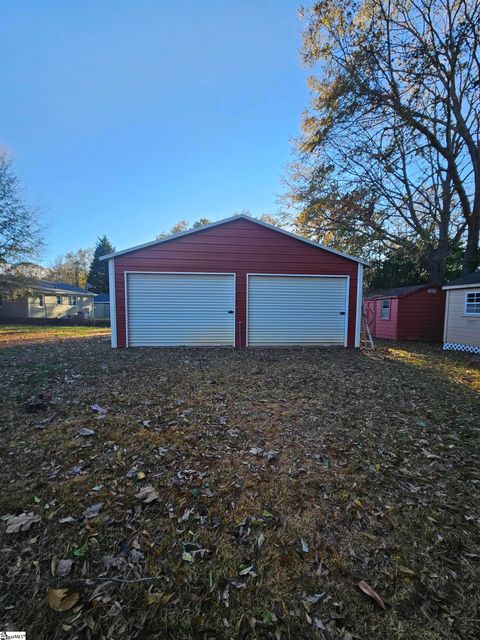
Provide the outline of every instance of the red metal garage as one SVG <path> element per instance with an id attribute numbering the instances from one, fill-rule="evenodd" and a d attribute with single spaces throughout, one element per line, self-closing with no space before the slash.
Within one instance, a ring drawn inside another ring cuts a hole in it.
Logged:
<path id="1" fill-rule="evenodd" d="M 365 295 L 365 307 L 367 320 L 372 336 L 380 339 L 442 341 L 445 309 L 445 294 L 440 286 L 431 285 L 416 285 L 384 290 L 373 291 Z"/>
<path id="2" fill-rule="evenodd" d="M 104 256 L 109 262 L 112 339 L 112 347 L 143 346 L 173 346 L 182 345 L 201 346 L 228 345 L 238 347 L 340 344 L 346 346 L 359 346 L 363 269 L 364 261 L 320 245 L 245 215 L 238 215 L 233 217 L 167 238 Z"/>

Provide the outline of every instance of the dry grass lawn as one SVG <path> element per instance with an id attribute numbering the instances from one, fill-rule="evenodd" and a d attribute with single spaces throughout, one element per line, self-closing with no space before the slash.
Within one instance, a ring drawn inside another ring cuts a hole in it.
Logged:
<path id="1" fill-rule="evenodd" d="M 110 337 L 110 328 L 90 326 L 64 326 L 42 325 L 0 325 L 0 348 L 23 345 L 29 343 L 42 343 L 50 341 L 58 342 L 62 340 L 84 338 L 98 336 Z"/>
<path id="2" fill-rule="evenodd" d="M 190 349 L 113 351 L 104 338 L 50 339 L 36 343 L 0 337 L 1 382 L 0 629 L 25 630 L 31 639 L 251 639 L 474 640 L 480 627 L 480 524 L 479 359 L 418 344 L 383 346 L 373 352 L 338 349 L 230 351 Z"/>

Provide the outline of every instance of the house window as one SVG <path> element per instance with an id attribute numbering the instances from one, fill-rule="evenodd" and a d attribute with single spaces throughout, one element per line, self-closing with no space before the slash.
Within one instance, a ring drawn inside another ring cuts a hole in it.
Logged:
<path id="1" fill-rule="evenodd" d="M 473 292 L 467 292 L 465 300 L 465 314 L 470 315 L 480 315 L 480 291 L 475 291 Z"/>
<path id="2" fill-rule="evenodd" d="M 44 296 L 43 294 L 39 294 L 37 298 L 38 305 L 42 307 L 43 305 L 44 307 Z"/>
<path id="3" fill-rule="evenodd" d="M 62 298 L 59 294 L 57 297 L 56 295 L 56 301 L 57 305 L 61 305 L 62 303 Z"/>
<path id="4" fill-rule="evenodd" d="M 68 297 L 69 305 L 72 306 L 77 306 L 77 296 L 75 296 L 69 295 Z"/>
<path id="5" fill-rule="evenodd" d="M 384 320 L 389 320 L 390 318 L 390 301 L 391 300 L 387 299 L 386 300 L 382 300 L 381 307 L 381 319 Z"/>

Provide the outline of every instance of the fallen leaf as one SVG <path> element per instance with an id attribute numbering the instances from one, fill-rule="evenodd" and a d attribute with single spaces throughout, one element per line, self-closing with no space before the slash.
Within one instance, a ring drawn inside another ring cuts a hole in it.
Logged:
<path id="1" fill-rule="evenodd" d="M 58 560 L 56 556 L 53 556 L 51 560 L 50 569 L 52 577 L 55 577 L 56 573 L 57 564 L 57 560 Z"/>
<path id="2" fill-rule="evenodd" d="M 320 631 L 325 631 L 327 630 L 321 619 L 317 617 L 315 617 L 313 621 L 317 629 L 322 630 Z"/>
<path id="3" fill-rule="evenodd" d="M 159 496 L 155 489 L 151 486 L 146 486 L 141 489 L 135 496 L 137 498 L 148 504 L 154 501 L 159 499 Z"/>
<path id="4" fill-rule="evenodd" d="M 28 531 L 33 523 L 39 522 L 42 518 L 32 512 L 27 513 L 23 513 L 18 516 L 12 516 L 7 520 L 6 525 L 6 534 Z"/>
<path id="5" fill-rule="evenodd" d="M 87 428 L 82 428 L 77 431 L 77 435 L 80 436 L 85 436 L 83 437 L 91 436 L 95 434 L 95 432 L 93 429 Z"/>
<path id="6" fill-rule="evenodd" d="M 156 604 L 160 604 L 164 605 L 168 603 L 174 594 L 172 593 L 147 593 L 147 602 L 149 605 Z"/>
<path id="7" fill-rule="evenodd" d="M 50 607 L 57 612 L 64 612 L 69 610 L 75 606 L 79 599 L 80 595 L 78 592 L 69 591 L 68 587 L 61 589 L 49 589 L 48 591 L 47 600 Z"/>
<path id="8" fill-rule="evenodd" d="M 307 602 L 311 604 L 315 604 L 321 599 L 325 596 L 325 592 L 321 592 L 323 593 L 317 594 L 309 595 L 305 598 Z"/>
<path id="9" fill-rule="evenodd" d="M 111 556 L 105 556 L 102 558 L 104 566 L 106 570 L 113 569 L 124 569 L 127 565 L 126 559 L 118 555 L 118 557 L 109 555 Z"/>
<path id="10" fill-rule="evenodd" d="M 79 547 L 73 550 L 73 555 L 75 555 L 77 557 L 81 557 L 85 556 L 88 550 L 88 547 L 87 542 Z"/>
<path id="11" fill-rule="evenodd" d="M 95 517 L 98 516 L 100 511 L 103 506 L 103 502 L 99 502 L 99 503 L 94 504 L 87 508 L 82 514 L 85 519 L 90 519 Z"/>
<path id="12" fill-rule="evenodd" d="M 400 572 L 409 575 L 415 575 L 415 572 L 409 568 L 404 566 L 399 566 L 398 568 Z"/>
<path id="13" fill-rule="evenodd" d="M 360 589 L 363 592 L 377 602 L 377 603 L 381 608 L 385 609 L 385 603 L 376 591 L 372 588 L 364 581 L 362 580 L 357 585 Z"/>
<path id="14" fill-rule="evenodd" d="M 95 403 L 96 404 L 91 405 L 91 410 L 97 413 L 106 414 L 107 412 L 108 411 Z"/>
<path id="15" fill-rule="evenodd" d="M 69 575 L 70 572 L 73 564 L 73 560 L 69 559 L 60 559 L 56 567 L 56 576 L 60 577 L 64 577 L 68 575 Z"/>

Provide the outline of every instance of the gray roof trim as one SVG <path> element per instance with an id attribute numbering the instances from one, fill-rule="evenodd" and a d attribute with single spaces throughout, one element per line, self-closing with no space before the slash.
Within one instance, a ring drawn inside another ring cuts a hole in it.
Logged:
<path id="1" fill-rule="evenodd" d="M 465 276 L 462 276 L 444 285 L 443 289 L 447 290 L 449 289 L 466 288 L 470 288 L 475 287 L 480 284 L 480 270 L 476 271 Z"/>
<path id="2" fill-rule="evenodd" d="M 102 256 L 99 260 L 107 260 L 148 247 L 164 243 L 221 225 L 239 219 L 244 219 L 301 241 L 317 248 L 334 254 L 349 260 L 368 266 L 371 264 L 362 259 L 349 255 L 307 239 L 298 235 L 275 226 L 243 214 L 239 214 L 203 226 L 196 229 L 192 229 L 172 235 L 167 238 L 156 240 Z"/>
<path id="3" fill-rule="evenodd" d="M 98 295 L 75 285 L 69 285 L 66 283 L 60 283 L 45 281 L 37 281 L 29 285 L 31 289 L 45 293 L 49 293 L 53 295 L 58 294 L 63 294 L 89 296 L 93 297 Z"/>
<path id="4" fill-rule="evenodd" d="M 445 285 L 441 288 L 444 290 L 465 289 L 478 289 L 480 286 L 480 281 L 478 282 L 474 282 L 461 285 Z"/>

